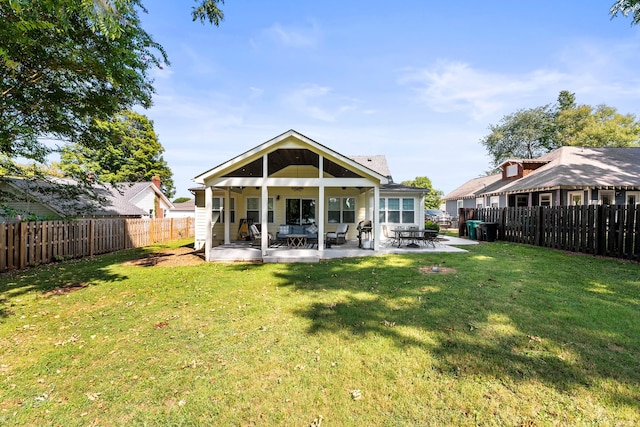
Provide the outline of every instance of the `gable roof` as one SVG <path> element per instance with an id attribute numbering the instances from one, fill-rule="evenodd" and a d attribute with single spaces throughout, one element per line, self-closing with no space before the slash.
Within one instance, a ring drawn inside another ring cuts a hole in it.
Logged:
<path id="1" fill-rule="evenodd" d="M 276 171 L 287 166 L 297 164 L 311 164 L 317 166 L 317 156 L 308 154 L 309 152 L 322 154 L 329 162 L 323 167 L 326 172 L 334 176 L 348 176 L 355 171 L 380 181 L 382 185 L 388 183 L 388 177 L 369 167 L 339 153 L 309 138 L 294 130 L 290 130 L 251 149 L 193 178 L 196 183 L 204 184 L 207 179 L 214 176 L 220 176 L 241 167 L 244 176 L 256 176 L 263 166 L 261 160 L 264 153 L 273 153 L 278 150 L 278 155 L 269 156 L 269 167 Z"/>
<path id="2" fill-rule="evenodd" d="M 110 186 L 110 190 L 114 197 L 114 201 L 117 199 L 121 199 L 128 202 L 132 200 L 137 196 L 141 194 L 146 190 L 150 188 L 154 192 L 157 197 L 161 198 L 164 203 L 170 208 L 174 206 L 172 203 L 153 182 L 122 182 Z"/>

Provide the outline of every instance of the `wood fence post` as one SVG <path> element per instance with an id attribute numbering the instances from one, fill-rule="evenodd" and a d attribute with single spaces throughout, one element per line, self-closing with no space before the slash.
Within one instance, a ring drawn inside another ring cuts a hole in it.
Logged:
<path id="1" fill-rule="evenodd" d="M 543 227 L 544 227 L 543 223 L 544 207 L 540 205 L 536 211 L 535 226 L 534 246 L 542 246 L 543 238 L 542 239 L 543 233 Z"/>
<path id="2" fill-rule="evenodd" d="M 27 236 L 27 222 L 20 222 L 20 228 L 19 241 L 20 245 L 19 256 L 19 268 L 23 270 L 26 266 L 26 259 L 28 247 L 27 240 L 26 242 Z"/>
<path id="3" fill-rule="evenodd" d="M 596 244 L 595 251 L 595 255 L 601 255 L 605 252 L 606 236 L 606 228 L 604 212 L 604 205 L 597 205 L 596 208 L 596 216 L 595 239 Z"/>
<path id="4" fill-rule="evenodd" d="M 94 220 L 90 218 L 89 223 L 89 256 L 94 256 L 94 251 L 95 231 L 95 227 Z"/>

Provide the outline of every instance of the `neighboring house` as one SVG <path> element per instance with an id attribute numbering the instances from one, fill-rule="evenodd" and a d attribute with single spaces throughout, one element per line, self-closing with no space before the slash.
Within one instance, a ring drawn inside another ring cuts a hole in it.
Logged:
<path id="1" fill-rule="evenodd" d="M 133 205 L 145 212 L 144 217 L 159 218 L 163 218 L 167 217 L 167 212 L 171 210 L 174 206 L 170 200 L 161 192 L 160 181 L 156 176 L 153 181 L 149 182 L 127 183 L 120 183 L 116 184 L 110 188 L 113 202 L 113 206 L 124 206 L 127 204 Z"/>
<path id="2" fill-rule="evenodd" d="M 86 196 L 79 195 L 70 190 L 77 184 L 73 180 L 53 178 L 49 181 L 28 180 L 15 178 L 5 178 L 0 181 L 0 220 L 15 220 L 17 216 L 24 218 L 34 217 L 54 219 L 72 217 L 92 217 L 163 218 L 165 212 L 173 207 L 172 203 L 160 192 L 160 181 L 136 183 L 120 183 L 113 185 L 108 184 L 104 186 L 95 185 L 92 189 L 93 193 L 105 202 L 100 203 Z"/>
<path id="3" fill-rule="evenodd" d="M 170 218 L 174 218 L 195 217 L 195 199 L 192 199 L 185 202 L 177 203 L 173 203 L 174 207 L 170 209 L 166 212 L 166 216 Z"/>
<path id="4" fill-rule="evenodd" d="M 290 130 L 194 178 L 201 187 L 190 189 L 196 197 L 195 220 L 196 248 L 205 247 L 205 258 L 209 260 L 209 249 L 217 245 L 226 244 L 237 239 L 237 232 L 243 218 L 250 220 L 269 233 L 261 233 L 261 248 L 264 256 L 268 246 L 268 234 L 276 236 L 281 225 L 316 225 L 318 237 L 334 231 L 339 223 L 348 224 L 347 240 L 356 238 L 358 222 L 366 220 L 373 220 L 373 250 L 378 249 L 381 232 L 381 224 L 423 226 L 424 208 L 424 189 L 394 184 L 384 156 L 367 156 L 347 157 L 293 130 Z M 318 239 L 318 250 L 323 250 L 325 243 L 322 237 Z"/>
<path id="5" fill-rule="evenodd" d="M 500 165 L 501 172 L 495 175 L 472 179 L 445 196 L 446 210 L 455 216 L 460 208 L 547 206 L 609 204 L 640 204 L 640 148 L 605 147 L 595 148 L 564 146 L 536 159 L 519 159 L 509 160 Z"/>

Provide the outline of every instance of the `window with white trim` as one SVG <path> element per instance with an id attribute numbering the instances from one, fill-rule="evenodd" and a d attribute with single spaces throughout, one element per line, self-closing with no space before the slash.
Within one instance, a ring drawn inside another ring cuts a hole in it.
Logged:
<path id="1" fill-rule="evenodd" d="M 212 197 L 212 212 L 219 212 L 219 218 L 218 222 L 224 223 L 224 197 Z M 230 199 L 230 215 L 231 223 L 235 223 L 235 198 L 231 197 Z"/>
<path id="2" fill-rule="evenodd" d="M 476 200 L 475 204 L 477 209 L 481 209 L 484 208 L 484 198 L 476 198 Z"/>
<path id="3" fill-rule="evenodd" d="M 415 200 L 412 198 L 402 198 L 402 222 L 407 224 L 415 222 Z"/>
<path id="4" fill-rule="evenodd" d="M 415 224 L 415 198 L 380 198 L 380 223 L 405 224 Z"/>
<path id="5" fill-rule="evenodd" d="M 542 193 L 541 195 L 540 193 L 539 205 L 542 206 L 552 206 L 552 193 Z"/>
<path id="6" fill-rule="evenodd" d="M 462 200 L 457 200 L 457 208 L 459 209 L 464 207 L 464 201 Z"/>
<path id="7" fill-rule="evenodd" d="M 608 191 L 610 190 L 605 191 L 601 190 L 598 194 L 598 201 L 600 205 L 615 205 L 615 195 L 614 191 Z"/>
<path id="8" fill-rule="evenodd" d="M 246 208 L 246 218 L 253 221 L 255 223 L 261 223 L 261 218 L 260 209 L 261 205 L 259 197 L 248 197 L 246 200 L 247 205 Z M 268 208 L 267 217 L 268 223 L 274 223 L 274 200 L 271 196 L 267 200 L 267 210 Z"/>
<path id="9" fill-rule="evenodd" d="M 568 205 L 573 206 L 579 205 L 583 205 L 583 200 L 584 192 L 582 191 L 577 191 L 573 192 L 569 192 L 568 195 Z"/>
<path id="10" fill-rule="evenodd" d="M 490 201 L 490 207 L 499 207 L 499 196 L 491 196 Z"/>
<path id="11" fill-rule="evenodd" d="M 518 174 L 518 165 L 516 164 L 511 164 L 506 167 L 506 177 L 510 177 L 517 176 Z"/>
<path id="12" fill-rule="evenodd" d="M 355 197 L 329 197 L 327 204 L 327 219 L 329 223 L 355 223 L 356 214 L 355 213 L 356 208 Z"/>
<path id="13" fill-rule="evenodd" d="M 636 205 L 640 204 L 640 192 L 626 192 L 626 204 L 629 205 Z"/>

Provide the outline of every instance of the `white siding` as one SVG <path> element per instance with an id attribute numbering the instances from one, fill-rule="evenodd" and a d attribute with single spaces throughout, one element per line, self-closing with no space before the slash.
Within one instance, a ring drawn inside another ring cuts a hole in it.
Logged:
<path id="1" fill-rule="evenodd" d="M 195 228 L 195 242 L 194 249 L 198 250 L 204 247 L 206 239 L 206 210 L 204 207 L 200 207 L 196 206 L 195 211 L 195 220 L 194 224 Z"/>
<path id="2" fill-rule="evenodd" d="M 130 202 L 147 213 L 154 210 L 155 193 L 149 188 L 142 192 L 131 199 Z"/>
<path id="3" fill-rule="evenodd" d="M 194 210 L 178 210 L 172 209 L 174 210 L 166 210 L 165 213 L 165 217 L 170 218 L 175 218 L 194 217 L 194 219 L 196 215 Z"/>

